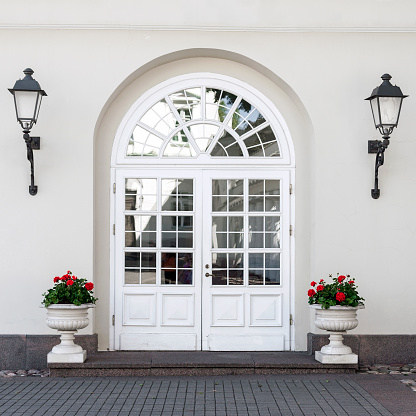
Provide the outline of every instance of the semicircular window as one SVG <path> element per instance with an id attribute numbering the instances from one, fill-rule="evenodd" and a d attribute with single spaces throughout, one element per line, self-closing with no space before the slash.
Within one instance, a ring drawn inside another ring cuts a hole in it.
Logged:
<path id="1" fill-rule="evenodd" d="M 280 157 L 280 147 L 276 136 L 270 123 L 260 110 L 242 96 L 226 90 L 200 85 L 167 94 L 164 98 L 153 104 L 138 120 L 129 138 L 126 155 L 132 157 L 194 158 L 201 154 L 207 154 L 213 157 Z"/>

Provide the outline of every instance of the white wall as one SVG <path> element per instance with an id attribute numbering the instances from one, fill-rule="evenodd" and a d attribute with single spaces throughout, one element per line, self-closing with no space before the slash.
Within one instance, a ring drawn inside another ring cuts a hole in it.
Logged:
<path id="1" fill-rule="evenodd" d="M 131 0 L 74 0 L 64 3 L 51 0 L 39 0 L 35 2 L 28 0 L 2 0 L 2 12 L 0 21 L 4 26 L 15 25 L 57 25 L 71 27 L 78 25 L 108 26 L 117 28 L 121 25 L 132 28 L 158 28 L 162 27 L 191 29 L 230 29 L 244 30 L 248 28 L 260 28 L 266 30 L 296 30 L 332 28 L 336 31 L 344 29 L 357 28 L 365 30 L 384 30 L 388 28 L 407 29 L 414 30 L 414 15 L 416 7 L 413 0 L 290 0 L 227 0 L 212 0 L 208 2 L 204 0 L 178 0 L 174 2 L 167 0 L 154 0 L 150 2 Z"/>
<path id="2" fill-rule="evenodd" d="M 100 300 L 96 310 L 97 320 L 85 332 L 98 332 L 101 349 L 108 346 L 109 290 L 110 188 L 109 165 L 112 143 L 118 123 L 139 94 L 159 82 L 184 72 L 215 71 L 240 78 L 256 87 L 274 101 L 289 125 L 295 145 L 297 168 L 296 197 L 296 287 L 295 300 L 296 348 L 306 347 L 306 331 L 315 331 L 306 305 L 309 282 L 336 272 L 349 273 L 357 279 L 360 292 L 366 299 L 366 309 L 360 312 L 360 324 L 355 333 L 378 334 L 416 333 L 416 321 L 401 316 L 412 316 L 416 283 L 412 275 L 416 225 L 413 209 L 416 201 L 414 152 L 416 145 L 411 124 L 416 108 L 414 80 L 416 60 L 411 52 L 416 45 L 416 33 L 409 29 L 415 6 L 413 2 L 376 0 L 340 2 L 306 2 L 227 2 L 205 14 L 207 3 L 180 8 L 180 4 L 153 2 L 144 7 L 137 2 L 71 2 L 56 9 L 56 2 L 44 1 L 33 2 L 3 1 L 0 22 L 0 55 L 2 59 L 0 99 L 1 131 L 0 174 L 2 178 L 0 260 L 2 276 L 0 294 L 1 334 L 46 334 L 45 311 L 39 308 L 42 293 L 49 287 L 54 276 L 70 270 L 95 282 Z M 373 200 L 369 194 L 373 184 L 374 155 L 367 155 L 367 140 L 380 138 L 372 124 L 369 105 L 364 100 L 381 81 L 380 76 L 387 71 L 408 97 L 404 102 L 399 128 L 393 133 L 385 164 L 380 170 L 381 199 Z M 29 65 L 35 70 L 34 76 L 49 95 L 43 101 L 38 124 L 31 133 L 41 136 L 41 150 L 35 152 L 35 179 L 40 191 L 34 198 L 28 194 L 30 172 L 20 128 L 14 118 L 12 98 L 7 90 Z M 251 26 L 249 31 L 239 30 L 245 25 Z"/>

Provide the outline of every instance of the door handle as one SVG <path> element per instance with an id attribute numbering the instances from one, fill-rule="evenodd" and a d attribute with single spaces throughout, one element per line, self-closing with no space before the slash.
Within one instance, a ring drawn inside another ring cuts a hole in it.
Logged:
<path id="1" fill-rule="evenodd" d="M 213 275 L 209 273 L 205 273 L 205 277 L 209 277 Z"/>

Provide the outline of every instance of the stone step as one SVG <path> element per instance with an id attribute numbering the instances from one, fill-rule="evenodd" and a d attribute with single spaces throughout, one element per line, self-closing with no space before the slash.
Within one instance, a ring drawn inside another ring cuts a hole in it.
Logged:
<path id="1" fill-rule="evenodd" d="M 120 376 L 157 376 L 228 375 L 261 374 L 295 374 L 328 373 L 354 373 L 359 370 L 357 364 L 323 364 L 315 360 L 313 356 L 305 352 L 232 352 L 190 351 L 144 351 L 140 352 L 122 351 L 114 352 L 100 352 L 89 355 L 84 363 L 50 363 L 49 368 L 51 377 Z"/>

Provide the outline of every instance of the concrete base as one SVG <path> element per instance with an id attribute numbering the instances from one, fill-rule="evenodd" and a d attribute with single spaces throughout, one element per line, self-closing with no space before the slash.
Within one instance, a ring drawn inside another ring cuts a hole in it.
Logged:
<path id="1" fill-rule="evenodd" d="M 47 358 L 47 362 L 48 364 L 53 363 L 82 363 L 86 360 L 87 354 L 86 350 L 82 350 L 82 352 L 74 353 L 62 354 L 58 354 L 51 352 L 48 353 Z"/>
<path id="2" fill-rule="evenodd" d="M 59 344 L 59 335 L 55 335 L 0 335 L 0 370 L 16 370 L 23 369 L 27 370 L 34 369 L 47 369 L 47 355 L 55 345 Z M 94 335 L 75 335 L 76 343 L 86 350 L 88 355 L 97 353 L 98 337 L 95 333 Z"/>
<path id="3" fill-rule="evenodd" d="M 323 363 L 324 364 L 358 364 L 358 355 L 353 353 L 349 354 L 327 354 L 323 353 L 320 351 L 316 351 L 315 354 L 315 359 L 319 362 Z"/>
<path id="4" fill-rule="evenodd" d="M 352 348 L 352 352 L 359 355 L 359 364 L 363 366 L 373 365 L 379 363 L 388 364 L 403 363 L 412 363 L 416 362 L 416 334 L 412 335 L 358 335 L 348 334 L 344 336 L 344 343 Z M 319 351 L 324 345 L 328 344 L 328 334 L 318 334 L 308 333 L 308 353 L 314 355 L 315 351 Z"/>

